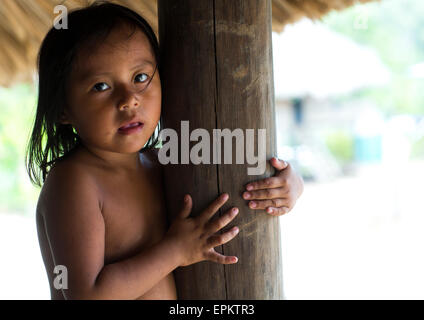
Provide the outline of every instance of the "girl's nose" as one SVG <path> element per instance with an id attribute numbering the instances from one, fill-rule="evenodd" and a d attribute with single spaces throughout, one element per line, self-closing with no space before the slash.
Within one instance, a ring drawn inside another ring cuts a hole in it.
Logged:
<path id="1" fill-rule="evenodd" d="M 130 109 L 132 108 L 139 107 L 140 103 L 135 92 L 131 91 L 132 90 L 127 90 L 124 95 L 122 99 L 120 101 L 118 105 L 120 111 L 122 111 L 126 109 Z"/>

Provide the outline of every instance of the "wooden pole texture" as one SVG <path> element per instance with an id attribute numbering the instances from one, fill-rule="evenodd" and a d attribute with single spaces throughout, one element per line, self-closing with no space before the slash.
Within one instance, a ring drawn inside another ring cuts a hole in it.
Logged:
<path id="1" fill-rule="evenodd" d="M 193 215 L 197 215 L 221 193 L 227 192 L 231 197 L 217 214 L 221 215 L 232 206 L 238 206 L 240 213 L 226 229 L 236 225 L 240 228 L 239 234 L 227 244 L 217 247 L 215 251 L 228 255 L 236 255 L 239 259 L 237 264 L 223 265 L 208 261 L 176 269 L 175 274 L 179 299 L 282 299 L 282 274 L 279 218 L 271 216 L 262 211 L 250 209 L 242 196 L 246 183 L 274 175 L 274 171 L 268 160 L 276 155 L 271 30 L 271 0 L 158 0 L 159 32 L 162 69 L 161 75 L 163 100 L 162 111 L 165 127 L 176 130 L 181 140 L 181 121 L 188 120 L 190 133 L 197 128 L 207 129 L 210 136 L 211 164 L 181 164 L 181 144 L 179 151 L 179 164 L 169 164 L 164 166 L 165 199 L 171 219 L 181 208 L 184 194 L 189 193 L 193 199 Z M 221 164 L 216 164 L 212 156 L 212 137 L 214 128 L 233 130 L 240 127 L 245 134 L 247 129 L 255 129 L 255 156 L 258 151 L 258 129 L 266 128 L 266 172 L 261 175 L 247 175 L 247 168 L 251 167 L 244 156 L 244 164 L 236 164 L 236 138 L 232 143 L 232 164 L 224 164 L 223 158 L 226 150 L 222 150 Z M 190 142 L 190 150 L 197 142 Z"/>

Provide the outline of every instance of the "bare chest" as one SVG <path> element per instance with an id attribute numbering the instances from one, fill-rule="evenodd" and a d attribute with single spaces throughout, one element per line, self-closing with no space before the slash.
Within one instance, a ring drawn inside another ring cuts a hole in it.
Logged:
<path id="1" fill-rule="evenodd" d="M 104 184 L 103 192 L 103 206 L 102 211 L 105 224 L 105 264 L 112 263 L 132 256 L 135 254 L 161 240 L 165 233 L 167 228 L 165 207 L 163 202 L 163 198 L 160 180 L 154 173 L 136 175 L 124 180 L 111 180 Z"/>

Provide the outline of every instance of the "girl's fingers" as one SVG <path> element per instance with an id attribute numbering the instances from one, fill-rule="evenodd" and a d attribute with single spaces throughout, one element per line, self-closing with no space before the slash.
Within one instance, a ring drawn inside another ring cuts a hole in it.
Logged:
<path id="1" fill-rule="evenodd" d="M 277 208 L 285 206 L 289 206 L 287 199 L 283 198 L 276 198 L 278 199 L 261 200 L 249 201 L 248 205 L 250 209 L 265 209 L 268 207 L 273 207 Z"/>
<path id="2" fill-rule="evenodd" d="M 221 207 L 222 207 L 229 198 L 229 194 L 225 193 L 223 194 L 222 194 L 215 200 L 198 216 L 195 218 L 198 220 L 202 223 L 206 223 L 219 209 Z"/>
<path id="3" fill-rule="evenodd" d="M 281 178 L 276 176 L 272 176 L 274 177 L 270 177 L 256 181 L 248 183 L 246 186 L 246 190 L 249 191 L 271 188 L 281 187 L 282 185 Z"/>
<path id="4" fill-rule="evenodd" d="M 233 207 L 220 217 L 208 222 L 205 229 L 207 234 L 213 234 L 224 227 L 229 223 L 235 218 L 239 211 L 237 207 Z"/>
<path id="5" fill-rule="evenodd" d="M 289 208 L 284 206 L 285 207 L 274 208 L 276 207 L 268 207 L 266 210 L 267 213 L 274 216 L 279 216 L 288 213 L 290 211 Z"/>
<path id="6" fill-rule="evenodd" d="M 183 199 L 183 207 L 180 212 L 179 214 L 179 218 L 183 218 L 183 219 L 188 217 L 191 211 L 192 207 L 192 200 L 190 195 L 188 194 L 186 194 Z"/>
<path id="7" fill-rule="evenodd" d="M 239 231 L 238 227 L 234 227 L 222 234 L 217 234 L 213 235 L 208 238 L 207 243 L 209 247 L 213 248 L 217 246 L 222 245 L 228 242 L 234 238 L 238 233 Z"/>
<path id="8" fill-rule="evenodd" d="M 238 259 L 236 256 L 225 256 L 219 253 L 212 249 L 208 254 L 207 257 L 208 260 L 218 263 L 223 264 L 232 264 L 237 263 Z"/>
<path id="9" fill-rule="evenodd" d="M 277 170 L 281 170 L 286 168 L 288 165 L 288 163 L 283 160 L 279 159 L 278 159 L 275 157 L 273 157 L 270 162 Z"/>
<path id="10" fill-rule="evenodd" d="M 286 190 L 284 187 L 280 187 L 276 188 L 267 189 L 252 191 L 243 193 L 243 197 L 245 200 L 264 199 L 271 199 L 280 198 L 285 194 Z"/>

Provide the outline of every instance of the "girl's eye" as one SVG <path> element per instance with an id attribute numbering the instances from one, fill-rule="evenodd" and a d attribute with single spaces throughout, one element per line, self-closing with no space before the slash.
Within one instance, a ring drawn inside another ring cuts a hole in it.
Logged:
<path id="1" fill-rule="evenodd" d="M 104 91 L 110 87 L 105 83 L 103 82 L 100 83 L 98 83 L 93 86 L 93 90 L 97 92 L 101 92 Z M 134 78 L 138 79 L 138 82 L 144 83 L 145 82 L 149 79 L 149 76 L 147 74 L 143 73 L 139 74 Z"/>
<path id="2" fill-rule="evenodd" d="M 108 87 L 110 87 L 105 83 L 98 83 L 93 86 L 94 91 L 100 92 L 106 90 L 107 88 Z M 106 85 L 107 87 L 105 87 Z"/>
<path id="3" fill-rule="evenodd" d="M 140 82 L 144 82 L 148 80 L 149 78 L 147 74 L 143 73 L 140 73 L 142 74 L 138 74 L 135 78 L 137 79 L 138 78 Z"/>

